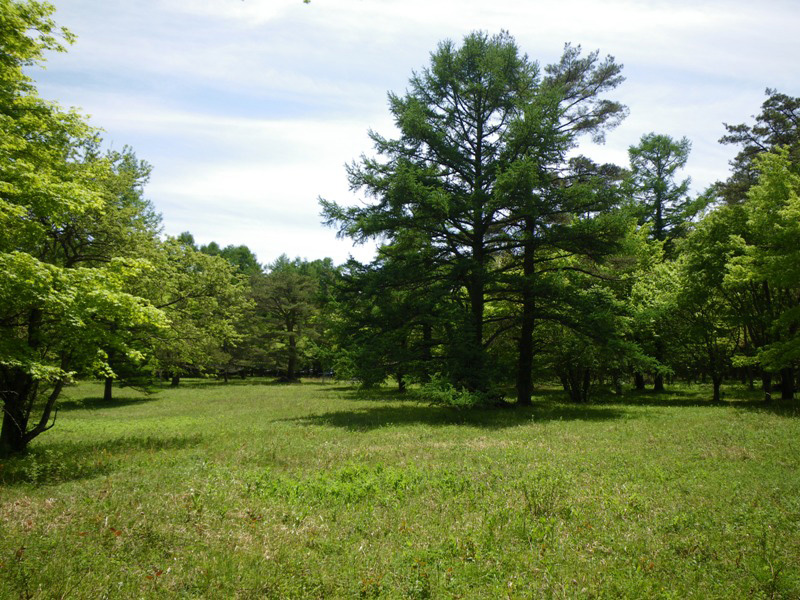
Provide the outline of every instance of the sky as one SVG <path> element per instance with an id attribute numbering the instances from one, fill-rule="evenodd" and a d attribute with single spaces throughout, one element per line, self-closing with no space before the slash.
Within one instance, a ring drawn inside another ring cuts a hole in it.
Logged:
<path id="1" fill-rule="evenodd" d="M 649 131 L 691 139 L 692 151 L 684 176 L 691 176 L 693 194 L 725 176 L 735 148 L 718 144 L 726 123 L 751 122 L 764 100 L 766 87 L 800 97 L 797 66 L 800 55 L 800 11 L 793 0 L 334 0 L 113 0 L 55 0 L 55 20 L 78 36 L 68 53 L 49 55 L 45 70 L 31 70 L 42 97 L 81 109 L 104 133 L 105 144 L 118 150 L 127 145 L 154 167 L 145 193 L 162 215 L 165 234 L 191 231 L 198 243 L 245 244 L 266 264 L 284 253 L 291 257 L 370 260 L 374 246 L 354 246 L 321 223 L 318 197 L 348 205 L 364 201 L 361 193 L 349 189 L 344 165 L 372 152 L 368 129 L 390 136 L 395 131 L 387 107 L 387 92 L 403 93 L 413 72 L 423 69 L 441 39 L 459 41 L 471 31 L 510 32 L 523 52 L 542 65 L 557 61 L 566 41 L 617 59 L 627 80 L 611 96 L 629 106 L 629 117 L 599 146 L 584 142 L 580 151 L 597 160 L 628 165 L 627 149 Z"/>

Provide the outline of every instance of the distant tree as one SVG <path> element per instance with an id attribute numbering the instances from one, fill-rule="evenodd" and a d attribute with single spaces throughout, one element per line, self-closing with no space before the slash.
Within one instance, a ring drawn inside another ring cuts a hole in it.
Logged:
<path id="1" fill-rule="evenodd" d="M 675 358 L 680 356 L 683 352 L 676 322 L 679 318 L 677 311 L 677 291 L 680 284 L 680 278 L 674 261 L 664 259 L 662 246 L 650 243 L 646 253 L 646 259 L 639 265 L 628 299 L 628 312 L 631 319 L 631 338 L 651 360 L 639 362 L 640 369 L 634 373 L 636 389 L 645 390 L 645 374 L 652 375 L 654 391 L 663 392 L 665 377 L 674 373 Z"/>
<path id="2" fill-rule="evenodd" d="M 715 250 L 712 246 L 724 241 L 717 239 L 720 231 L 711 218 L 700 223 L 681 245 L 681 255 L 674 265 L 677 277 L 677 284 L 673 291 L 676 317 L 671 324 L 671 335 L 674 340 L 678 340 L 685 367 L 709 375 L 713 385 L 713 402 L 721 401 L 721 385 L 726 375 L 730 373 L 734 355 L 742 349 L 742 329 L 738 324 L 731 305 L 722 287 L 727 264 L 714 259 Z"/>
<path id="3" fill-rule="evenodd" d="M 308 336 L 313 334 L 313 321 L 318 309 L 317 303 L 318 281 L 314 276 L 312 267 L 300 258 L 292 260 L 283 255 L 268 266 L 268 272 L 254 280 L 255 295 L 258 311 L 262 315 L 271 344 L 269 352 L 281 366 L 281 379 L 286 382 L 299 382 L 299 367 L 303 354 L 303 346 Z"/>
<path id="4" fill-rule="evenodd" d="M 79 258 L 85 262 L 104 262 L 110 255 L 140 260 L 152 253 L 157 245 L 161 219 L 144 195 L 144 187 L 149 179 L 150 165 L 138 159 L 132 149 L 125 147 L 121 152 L 111 150 L 104 156 L 110 166 L 109 172 L 101 181 L 105 202 L 102 210 L 92 211 L 73 221 L 71 226 L 73 240 L 69 245 L 73 260 Z M 97 375 L 105 377 L 104 399 L 109 402 L 112 398 L 112 387 L 114 381 L 130 384 L 140 379 L 142 374 L 142 363 L 147 354 L 146 339 L 154 333 L 152 327 L 146 324 L 118 328 L 116 324 L 109 322 L 108 327 L 116 333 L 103 350 L 106 354 L 106 364 Z"/>
<path id="5" fill-rule="evenodd" d="M 691 146 L 687 138 L 676 140 L 667 135 L 652 133 L 642 136 L 638 145 L 629 147 L 630 173 L 625 183 L 640 225 L 646 226 L 650 237 L 660 248 L 657 253 L 661 261 L 674 259 L 676 254 L 675 240 L 685 235 L 692 216 L 697 209 L 688 196 L 690 178 L 676 182 L 676 173 L 686 165 Z M 642 274 L 645 280 L 662 281 L 649 291 L 654 297 L 642 299 L 642 306 L 633 308 L 640 316 L 649 315 L 647 319 L 639 319 L 635 334 L 642 347 L 648 349 L 655 361 L 656 369 L 653 374 L 655 391 L 664 391 L 664 376 L 672 370 L 669 364 L 670 345 L 675 350 L 674 340 L 666 332 L 672 330 L 676 307 L 673 296 L 663 294 L 658 286 L 666 285 L 670 288 L 678 276 L 672 267 L 661 268 L 654 265 L 655 271 Z M 643 389 L 643 376 L 637 373 L 637 387 Z"/>
<path id="6" fill-rule="evenodd" d="M 627 361 L 635 359 L 636 347 L 625 342 L 623 306 L 610 287 L 590 276 L 572 274 L 565 277 L 559 277 L 559 284 L 565 296 L 562 302 L 554 303 L 564 314 L 544 321 L 536 337 L 541 345 L 540 354 L 553 374 L 559 378 L 571 401 L 583 403 L 590 400 L 592 386 L 607 374 L 616 380 Z"/>
<path id="7" fill-rule="evenodd" d="M 240 273 L 247 276 L 250 276 L 261 271 L 261 266 L 258 261 L 256 255 L 245 245 L 228 245 L 220 251 L 220 256 L 236 266 Z"/>
<path id="8" fill-rule="evenodd" d="M 203 253 L 216 256 L 221 256 L 237 267 L 240 273 L 250 276 L 261 271 L 261 265 L 258 263 L 256 255 L 245 245 L 236 246 L 230 245 L 223 248 L 213 241 L 208 244 L 202 246 L 198 249 Z"/>
<path id="9" fill-rule="evenodd" d="M 686 167 L 691 145 L 686 137 L 676 140 L 667 135 L 651 133 L 642 136 L 639 145 L 629 147 L 629 156 L 631 168 L 629 182 L 641 224 L 649 224 L 652 238 L 661 242 L 668 242 L 664 250 L 670 254 L 673 239 L 684 234 L 689 216 L 690 202 L 688 196 L 690 181 L 689 177 L 679 182 L 675 180 L 676 172 Z"/>
<path id="10" fill-rule="evenodd" d="M 728 204 L 744 203 L 748 191 L 757 181 L 759 175 L 755 160 L 757 156 L 778 147 L 787 147 L 789 161 L 795 165 L 800 165 L 800 97 L 793 97 L 780 93 L 774 89 L 767 88 L 766 92 L 767 98 L 762 105 L 761 111 L 755 118 L 755 124 L 724 125 L 728 133 L 720 139 L 720 143 L 740 146 L 740 150 L 731 162 L 732 173 L 728 180 L 718 185 L 717 191 Z"/>
<path id="11" fill-rule="evenodd" d="M 200 250 L 199 249 L 192 234 L 188 231 L 184 231 L 177 236 L 176 240 L 183 245 L 190 247 L 196 250 Z"/>
<path id="12" fill-rule="evenodd" d="M 193 247 L 174 238 L 169 238 L 158 247 L 154 255 L 149 258 L 153 268 L 144 272 L 137 285 L 137 293 L 145 297 L 157 308 L 163 311 L 169 320 L 169 327 L 151 340 L 154 358 L 153 368 L 172 377 L 172 385 L 178 385 L 182 376 L 217 371 L 219 365 L 227 361 L 226 346 L 237 343 L 241 334 L 235 328 L 242 314 L 249 306 L 246 279 L 237 273 L 235 267 L 221 257 L 204 254 Z"/>
<path id="13" fill-rule="evenodd" d="M 781 395 L 787 399 L 794 397 L 795 371 L 800 363 L 800 344 L 797 339 L 800 325 L 800 275 L 798 271 L 800 240 L 799 220 L 800 169 L 792 163 L 789 149 L 780 149 L 754 157 L 754 167 L 759 174 L 755 184 L 749 187 L 744 201 L 723 205 L 709 212 L 686 241 L 686 256 L 693 285 L 716 301 L 716 294 L 720 295 L 724 303 L 713 307 L 709 313 L 711 320 L 705 327 L 707 331 L 719 330 L 728 317 L 742 334 L 734 361 L 740 365 L 760 368 L 765 399 L 771 399 L 773 376 L 781 373 Z"/>

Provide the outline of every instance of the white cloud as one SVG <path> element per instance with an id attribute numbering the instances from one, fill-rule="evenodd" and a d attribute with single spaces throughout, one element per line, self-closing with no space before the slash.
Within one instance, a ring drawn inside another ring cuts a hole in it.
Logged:
<path id="1" fill-rule="evenodd" d="M 471 30 L 509 30 L 524 52 L 546 64 L 558 58 L 565 40 L 617 56 L 628 78 L 615 95 L 630 107 L 630 117 L 609 136 L 606 147 L 586 149 L 596 157 L 625 164 L 628 147 L 650 130 L 690 138 L 694 145 L 686 175 L 692 175 L 695 191 L 724 176 L 733 149 L 717 145 L 723 122 L 739 123 L 758 112 L 767 85 L 797 96 L 796 60 L 800 53 L 800 14 L 793 1 L 697 0 L 539 0 L 532 2 L 469 0 L 313 0 L 308 6 L 299 0 L 59 0 L 57 18 L 78 33 L 79 42 L 68 54 L 51 57 L 49 71 L 36 74 L 45 96 L 83 107 L 117 147 L 127 142 L 156 167 L 148 194 L 165 216 L 165 227 L 173 233 L 191 229 L 199 240 L 249 244 L 266 262 L 282 252 L 312 258 L 329 254 L 342 261 L 349 247 L 319 225 L 318 195 L 347 204 L 357 200 L 348 190 L 343 164 L 370 150 L 367 128 L 392 132 L 385 101 L 386 90 L 402 92 L 412 71 L 424 67 L 438 40 L 459 37 Z"/>

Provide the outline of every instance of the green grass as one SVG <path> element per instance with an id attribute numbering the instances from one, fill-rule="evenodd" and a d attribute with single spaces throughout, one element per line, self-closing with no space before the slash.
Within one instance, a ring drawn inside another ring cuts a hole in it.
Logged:
<path id="1" fill-rule="evenodd" d="M 566 404 L 554 390 L 543 390 L 530 410 L 456 411 L 403 399 L 386 389 L 364 394 L 336 384 L 306 383 L 294 386 L 239 382 L 228 385 L 191 382 L 147 397 L 124 389 L 110 406 L 101 402 L 101 385 L 88 383 L 70 388 L 55 428 L 35 441 L 28 456 L 6 460 L 0 467 L 0 598 L 161 598 L 800 598 L 800 414 L 794 406 L 764 407 L 744 390 L 728 389 L 728 403 L 711 406 L 707 387 L 682 388 L 665 395 L 630 395 L 617 402 L 608 397 L 586 407 Z"/>

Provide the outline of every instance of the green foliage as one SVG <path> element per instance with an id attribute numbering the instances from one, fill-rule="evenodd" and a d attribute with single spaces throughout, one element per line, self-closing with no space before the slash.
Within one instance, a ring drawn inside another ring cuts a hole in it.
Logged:
<path id="1" fill-rule="evenodd" d="M 728 133 L 720 139 L 720 143 L 740 146 L 740 150 L 731 162 L 732 172 L 728 180 L 717 185 L 717 191 L 728 204 L 739 204 L 745 201 L 748 191 L 758 181 L 759 173 L 756 159 L 763 153 L 781 147 L 787 147 L 790 162 L 796 166 L 800 164 L 800 98 L 788 96 L 774 89 L 766 88 L 767 99 L 763 102 L 761 112 L 756 116 L 754 125 L 741 124 L 733 125 L 724 124 Z"/>
<path id="2" fill-rule="evenodd" d="M 258 340 L 264 352 L 263 360 L 270 370 L 279 371 L 284 381 L 295 382 L 299 380 L 300 370 L 310 370 L 319 373 L 330 365 L 330 355 L 326 350 L 328 345 L 323 338 L 327 330 L 327 311 L 331 298 L 331 290 L 337 271 L 330 259 L 307 261 L 299 258 L 289 259 L 285 254 L 266 267 L 268 271 L 252 276 L 251 281 L 253 298 L 255 303 L 255 318 L 259 324 L 254 340 Z"/>
<path id="3" fill-rule="evenodd" d="M 226 349 L 240 340 L 240 334 L 236 328 L 243 314 L 251 306 L 247 293 L 247 280 L 238 273 L 236 267 L 223 258 L 203 253 L 175 239 L 169 238 L 157 246 L 151 258 L 152 266 L 137 282 L 138 293 L 147 298 L 150 303 L 164 312 L 169 321 L 170 327 L 150 339 L 154 354 L 153 370 L 174 376 L 215 371 L 227 360 Z"/>
<path id="4" fill-rule="evenodd" d="M 455 388 L 449 381 L 437 376 L 433 376 L 430 381 L 423 385 L 420 391 L 420 397 L 434 405 L 439 405 L 452 408 L 461 409 L 473 408 L 487 403 L 487 394 L 482 394 L 470 391 L 463 388 L 459 389 Z"/>
<path id="5" fill-rule="evenodd" d="M 447 302 L 443 288 L 432 275 L 423 285 L 419 280 L 420 270 L 426 268 L 428 255 L 424 250 L 414 255 L 399 256 L 386 247 L 382 247 L 371 265 L 363 265 L 351 259 L 345 264 L 333 289 L 335 300 L 329 312 L 331 350 L 335 357 L 335 371 L 340 377 L 358 379 L 365 387 L 382 383 L 389 377 L 394 377 L 402 390 L 408 381 L 426 382 L 433 371 L 443 369 L 442 342 L 433 339 L 435 329 L 441 326 Z"/>
<path id="6" fill-rule="evenodd" d="M 788 149 L 779 149 L 774 152 L 763 154 L 754 161 L 760 173 L 756 185 L 751 188 L 743 205 L 746 227 L 733 241 L 737 248 L 736 255 L 731 257 L 725 279 L 726 286 L 738 290 L 760 287 L 768 294 L 760 310 L 767 313 L 766 337 L 758 350 L 759 360 L 771 371 L 796 365 L 800 360 L 800 173 L 790 161 Z"/>
<path id="7" fill-rule="evenodd" d="M 493 200 L 493 192 L 508 144 L 507 127 L 533 93 L 539 69 L 520 54 L 513 39 L 506 32 L 492 37 L 480 32 L 467 35 L 459 48 L 451 41 L 442 42 L 432 55 L 430 66 L 412 75 L 407 95 L 389 94 L 390 111 L 402 133 L 400 138 L 392 141 L 373 132 L 371 136 L 381 159 L 366 159 L 348 168 L 351 186 L 377 199 L 376 204 L 362 208 L 344 208 L 323 201 L 323 211 L 329 223 L 340 225 L 340 232 L 358 239 L 382 236 L 387 245 L 414 251 L 424 245 L 431 249 L 425 254 L 432 260 L 424 277 L 435 276 L 454 292 L 466 294 L 456 328 L 463 334 L 463 357 L 452 376 L 460 384 L 476 390 L 487 385 L 484 327 L 485 292 L 492 279 L 490 268 L 491 256 L 497 252 L 500 231 L 490 228 L 502 209 Z"/>
<path id="8" fill-rule="evenodd" d="M 139 297 L 130 293 L 129 282 L 148 268 L 145 262 L 133 257 L 136 244 L 153 236 L 157 220 L 139 192 L 148 170 L 128 149 L 100 157 L 98 133 L 77 113 L 40 99 L 31 80 L 22 69 L 42 62 L 45 50 L 63 50 L 50 15 L 54 9 L 48 3 L 1 1 L 0 8 L 0 220 L 0 397 L 3 403 L 3 422 L 0 434 L 0 455 L 20 451 L 35 437 L 52 426 L 53 409 L 63 387 L 75 371 L 112 372 L 105 349 L 113 344 L 119 352 L 139 357 L 138 350 L 125 340 L 115 339 L 114 332 L 144 325 L 159 327 L 164 325 L 163 315 Z M 73 36 L 61 29 L 61 37 L 69 43 Z"/>
<path id="9" fill-rule="evenodd" d="M 405 280 L 394 289 L 398 310 L 386 309 L 386 294 L 379 302 L 385 320 L 409 313 L 422 288 L 433 288 L 431 312 L 440 317 L 424 325 L 435 330 L 425 351 L 440 357 L 440 370 L 454 386 L 485 393 L 498 377 L 501 348 L 517 326 L 527 359 L 519 364 L 520 381 L 529 378 L 531 341 L 535 321 L 551 318 L 534 307 L 534 302 L 553 303 L 555 298 L 542 298 L 541 274 L 563 267 L 591 272 L 592 268 L 569 258 L 578 255 L 591 264 L 613 250 L 627 226 L 617 214 L 608 214 L 619 202 L 619 168 L 594 164 L 584 157 L 567 158 L 580 136 L 587 133 L 597 141 L 626 114 L 623 106 L 603 96 L 621 83 L 620 67 L 611 56 L 601 61 L 597 52 L 582 55 L 581 47 L 566 46 L 560 61 L 545 68 L 543 77 L 537 64 L 521 54 L 512 37 L 504 32 L 494 36 L 475 31 L 465 37 L 460 47 L 447 39 L 431 56 L 430 65 L 411 77 L 406 95 L 389 94 L 389 109 L 401 133 L 397 140 L 370 133 L 378 158 L 365 158 L 347 168 L 351 185 L 376 201 L 368 206 L 347 208 L 321 200 L 326 221 L 357 241 L 380 237 L 384 250 L 374 269 L 405 272 Z M 385 324 L 383 331 L 399 338 L 403 351 L 409 346 L 410 327 Z M 531 396 L 529 388 L 519 393 L 524 402 Z M 522 319 L 511 306 L 522 303 Z M 394 356 L 388 362 L 399 364 L 404 359 Z"/>
<path id="10" fill-rule="evenodd" d="M 660 241 L 672 240 L 684 234 L 687 223 L 690 217 L 691 205 L 687 195 L 690 184 L 689 177 L 679 182 L 675 181 L 676 172 L 686 166 L 691 146 L 687 138 L 676 140 L 667 135 L 651 133 L 643 136 L 637 146 L 631 146 L 629 150 L 631 169 L 629 181 L 631 195 L 637 204 L 636 208 L 640 224 L 651 224 L 650 232 L 654 239 Z"/>
<path id="11" fill-rule="evenodd" d="M 253 252 L 246 245 L 229 245 L 224 248 L 220 248 L 218 244 L 212 241 L 212 242 L 199 248 L 200 251 L 209 255 L 220 256 L 236 266 L 240 273 L 244 275 L 251 276 L 255 275 L 261 272 L 262 268 Z M 190 233 L 185 240 L 190 245 L 195 245 Z"/>

